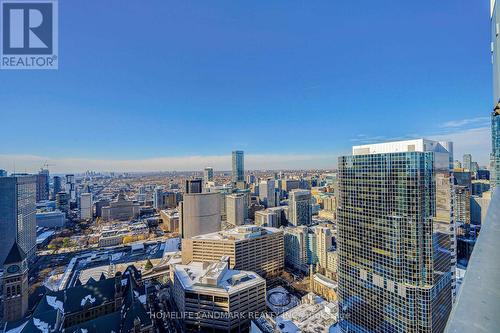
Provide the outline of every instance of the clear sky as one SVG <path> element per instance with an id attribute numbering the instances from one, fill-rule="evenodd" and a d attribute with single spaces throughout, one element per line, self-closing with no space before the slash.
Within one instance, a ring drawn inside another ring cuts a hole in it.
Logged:
<path id="1" fill-rule="evenodd" d="M 490 149 L 489 117 L 492 106 L 489 22 L 489 1 L 452 0 L 388 1 L 359 0 L 299 1 L 185 1 L 61 0 L 59 4 L 59 71 L 0 71 L 0 168 L 32 171 L 48 160 L 53 171 L 110 170 L 193 170 L 208 164 L 217 168 L 230 169 L 230 150 L 241 149 L 247 154 L 247 168 L 266 168 L 335 167 L 336 155 L 349 153 L 351 145 L 411 137 L 445 138 L 455 141 L 456 158 L 469 151 L 482 165 L 487 163 Z"/>

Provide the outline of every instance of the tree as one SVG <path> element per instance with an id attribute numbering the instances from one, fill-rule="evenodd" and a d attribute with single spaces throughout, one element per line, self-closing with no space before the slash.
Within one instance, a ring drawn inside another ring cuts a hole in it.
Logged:
<path id="1" fill-rule="evenodd" d="M 144 270 L 149 270 L 153 268 L 153 265 L 149 259 L 148 259 L 146 263 L 144 268 L 146 269 Z"/>

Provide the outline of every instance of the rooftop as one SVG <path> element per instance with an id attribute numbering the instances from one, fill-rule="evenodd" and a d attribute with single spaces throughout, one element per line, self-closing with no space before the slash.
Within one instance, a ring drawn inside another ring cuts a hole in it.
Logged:
<path id="1" fill-rule="evenodd" d="M 252 238 L 256 238 L 262 236 L 275 233 L 281 232 L 281 230 L 277 228 L 269 227 L 264 227 L 253 225 L 242 225 L 234 228 L 217 232 L 192 237 L 193 240 L 234 240 L 239 241 Z"/>
<path id="2" fill-rule="evenodd" d="M 187 265 L 173 265 L 174 273 L 178 278 L 184 289 L 189 290 L 218 289 L 228 293 L 247 287 L 254 284 L 260 283 L 264 281 L 260 276 L 253 272 L 228 269 L 228 261 L 224 260 L 211 263 L 193 262 Z"/>

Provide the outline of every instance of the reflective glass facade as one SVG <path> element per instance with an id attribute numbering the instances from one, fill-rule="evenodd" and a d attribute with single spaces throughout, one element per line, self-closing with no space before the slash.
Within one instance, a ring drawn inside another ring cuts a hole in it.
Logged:
<path id="1" fill-rule="evenodd" d="M 436 172 L 434 166 L 434 152 L 403 152 L 348 156 L 340 157 L 338 174 L 339 182 L 338 234 L 339 282 L 339 305 L 341 317 L 341 327 L 344 332 L 443 332 L 451 308 L 453 277 L 451 273 L 453 238 L 450 234 L 450 202 L 438 201 L 436 195 L 447 197 L 451 194 L 446 191 L 452 187 L 444 173 L 441 179 L 442 189 L 437 192 Z M 441 211 L 447 227 L 441 229 L 435 226 L 437 209 Z M 449 217 L 444 217 L 447 208 Z"/>
<path id="2" fill-rule="evenodd" d="M 234 183 L 239 182 L 243 182 L 244 180 L 244 152 L 242 151 L 233 151 L 232 154 L 232 180 Z"/>
<path id="3" fill-rule="evenodd" d="M 36 246 L 36 198 L 37 176 L 15 176 L 13 177 L 4 177 L 0 178 L 0 262 L 3 262 L 16 238 L 20 247 L 31 257 L 35 254 Z"/>

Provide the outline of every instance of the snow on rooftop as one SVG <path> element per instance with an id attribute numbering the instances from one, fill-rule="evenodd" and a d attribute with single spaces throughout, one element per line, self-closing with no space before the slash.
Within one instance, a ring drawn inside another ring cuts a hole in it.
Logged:
<path id="1" fill-rule="evenodd" d="M 33 318 L 33 323 L 35 327 L 43 333 L 49 333 L 49 328 L 50 328 L 48 323 L 44 322 L 41 320 L 37 318 Z"/>
<path id="2" fill-rule="evenodd" d="M 57 309 L 64 313 L 64 311 L 63 302 L 59 301 L 55 296 L 48 296 L 47 294 L 46 298 L 48 305 L 49 305 L 55 309 L 57 310 Z"/>
<path id="3" fill-rule="evenodd" d="M 213 263 L 193 262 L 188 265 L 173 265 L 174 272 L 184 289 L 195 290 L 203 290 L 204 288 L 215 289 L 221 289 L 229 293 L 242 288 L 264 281 L 260 276 L 253 272 L 236 270 L 229 269 L 227 262 L 222 261 Z"/>
<path id="4" fill-rule="evenodd" d="M 91 305 L 92 304 L 97 300 L 95 298 L 90 295 L 85 296 L 83 299 L 82 298 L 80 305 L 83 307 L 88 301 Z"/>
<path id="5" fill-rule="evenodd" d="M 280 229 L 271 227 L 266 227 L 254 225 L 242 225 L 230 229 L 217 232 L 200 235 L 192 237 L 192 239 L 224 240 L 230 239 L 235 241 L 258 237 L 264 235 L 276 233 L 281 231 Z"/>

